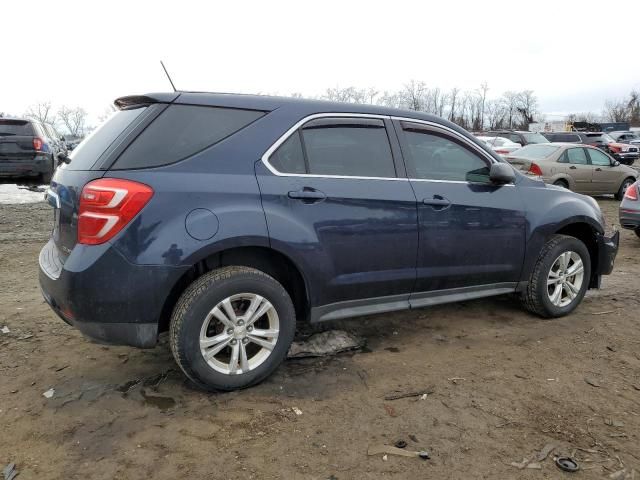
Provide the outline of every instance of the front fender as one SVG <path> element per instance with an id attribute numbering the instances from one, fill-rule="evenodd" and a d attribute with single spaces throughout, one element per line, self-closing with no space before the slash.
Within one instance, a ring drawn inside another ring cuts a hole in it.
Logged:
<path id="1" fill-rule="evenodd" d="M 523 186 L 522 194 L 526 207 L 527 229 L 527 236 L 525 258 L 522 273 L 522 281 L 528 280 L 538 258 L 540 251 L 551 235 L 572 224 L 586 224 L 597 234 L 604 235 L 604 220 L 598 204 L 590 197 L 575 193 L 560 187 L 546 184 L 542 186 Z"/>

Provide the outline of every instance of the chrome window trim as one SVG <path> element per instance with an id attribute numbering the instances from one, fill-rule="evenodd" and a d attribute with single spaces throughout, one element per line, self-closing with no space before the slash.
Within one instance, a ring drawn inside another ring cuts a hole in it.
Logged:
<path id="1" fill-rule="evenodd" d="M 430 126 L 444 130 L 453 135 L 457 138 L 489 160 L 490 164 L 499 163 L 486 152 L 475 145 L 457 131 L 439 123 L 407 117 L 372 114 L 337 112 L 329 112 L 308 115 L 297 122 L 291 127 L 271 145 L 261 157 L 261 161 L 271 173 L 279 177 L 323 178 L 334 179 L 372 180 L 393 181 L 409 181 L 443 183 L 488 185 L 485 183 L 477 182 L 414 178 L 404 177 L 380 177 L 358 176 L 325 175 L 315 174 L 283 173 L 274 168 L 269 162 L 269 157 L 294 133 L 303 125 L 308 122 L 319 118 L 337 117 L 340 118 L 359 118 L 386 119 L 411 122 Z M 516 186 L 513 184 L 507 184 L 501 186 Z"/>
<path id="2" fill-rule="evenodd" d="M 269 162 L 269 157 L 294 133 L 304 124 L 316 119 L 333 117 L 344 118 L 365 118 L 385 120 L 392 117 L 385 115 L 371 114 L 349 113 L 342 112 L 340 113 L 321 113 L 309 115 L 300 120 L 289 129 L 269 147 L 266 152 L 262 155 L 261 160 L 270 172 L 277 176 L 282 177 L 322 178 L 345 179 L 368 180 L 401 181 L 410 181 L 405 177 L 380 177 L 358 176 L 325 175 L 313 174 L 283 173 L 274 168 Z"/>

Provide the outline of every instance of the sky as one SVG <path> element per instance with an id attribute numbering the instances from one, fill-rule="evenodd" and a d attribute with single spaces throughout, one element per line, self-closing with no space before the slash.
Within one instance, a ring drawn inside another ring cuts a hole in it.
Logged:
<path id="1" fill-rule="evenodd" d="M 604 3 L 592 1 L 432 1 L 278 1 L 103 1 L 32 0 L 2 2 L 3 48 L 0 57 L 0 111 L 20 115 L 32 104 L 49 100 L 55 106 L 84 107 L 94 122 L 118 96 L 171 90 L 159 62 L 163 59 L 178 89 L 226 92 L 320 95 L 329 87 L 373 87 L 381 91 L 399 89 L 410 80 L 424 81 L 429 87 L 475 89 L 486 80 L 491 98 L 509 90 L 535 90 L 541 111 L 549 116 L 591 111 L 600 114 L 607 99 L 621 99 L 633 89 L 640 89 L 640 0 Z"/>

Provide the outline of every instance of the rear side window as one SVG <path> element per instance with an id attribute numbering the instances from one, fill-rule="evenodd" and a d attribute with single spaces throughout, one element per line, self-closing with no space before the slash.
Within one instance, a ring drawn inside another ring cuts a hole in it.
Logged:
<path id="1" fill-rule="evenodd" d="M 346 120 L 336 120 L 334 124 L 329 124 L 330 120 L 323 120 L 316 122 L 311 122 L 302 129 L 302 136 L 307 157 L 309 174 L 322 175 L 373 177 L 391 178 L 396 177 L 396 173 L 388 137 L 382 120 L 357 120 L 353 122 Z"/>
<path id="2" fill-rule="evenodd" d="M 90 170 L 97 160 L 126 128 L 137 118 L 142 114 L 146 107 L 117 111 L 104 122 L 101 126 L 96 129 L 88 136 L 73 150 L 69 156 L 71 162 L 66 168 L 70 170 Z"/>
<path id="3" fill-rule="evenodd" d="M 300 133 L 296 130 L 269 158 L 269 163 L 277 170 L 282 173 L 302 174 L 306 174 L 306 168 L 304 160 L 304 155 L 300 138 Z"/>
<path id="4" fill-rule="evenodd" d="M 587 158 L 585 152 L 583 148 L 570 148 L 567 152 L 567 159 L 570 164 L 582 164 L 587 165 Z"/>
<path id="5" fill-rule="evenodd" d="M 31 125 L 28 121 L 14 120 L 6 120 L 0 119 L 0 136 L 29 136 L 33 135 L 33 129 Z"/>
<path id="6" fill-rule="evenodd" d="M 184 105 L 170 105 L 159 117 L 140 134 L 118 159 L 112 168 L 119 169 L 147 168 L 165 165 L 177 162 L 207 148 L 233 134 L 264 115 L 263 111 Z"/>

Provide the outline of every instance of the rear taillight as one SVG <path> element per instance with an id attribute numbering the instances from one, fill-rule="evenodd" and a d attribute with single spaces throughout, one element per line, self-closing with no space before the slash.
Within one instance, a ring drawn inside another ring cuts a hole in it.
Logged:
<path id="1" fill-rule="evenodd" d="M 628 200 L 637 201 L 639 197 L 639 194 L 640 184 L 637 182 L 628 187 L 625 193 L 624 198 Z"/>
<path id="2" fill-rule="evenodd" d="M 129 180 L 110 178 L 103 178 L 91 182 L 85 185 L 81 193 L 78 222 L 78 243 L 93 245 L 104 243 L 113 237 L 139 213 L 153 195 L 153 189 L 147 185 Z"/>
<path id="3" fill-rule="evenodd" d="M 43 140 L 37 137 L 34 137 L 33 140 L 33 148 L 37 151 L 42 151 L 43 147 Z"/>
<path id="4" fill-rule="evenodd" d="M 543 173 L 541 169 L 536 163 L 532 162 L 529 168 L 528 173 L 534 175 L 538 176 L 542 176 L 544 174 Z"/>

